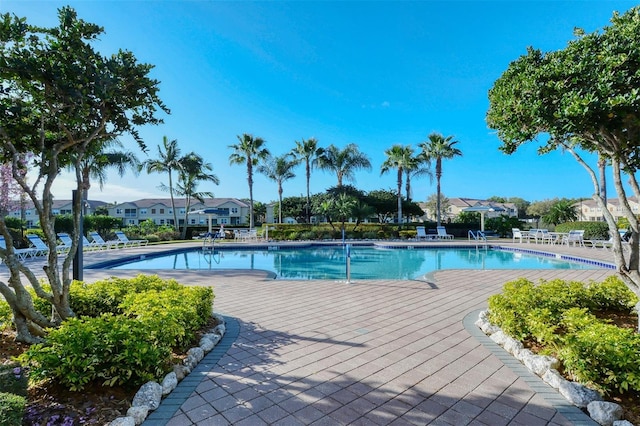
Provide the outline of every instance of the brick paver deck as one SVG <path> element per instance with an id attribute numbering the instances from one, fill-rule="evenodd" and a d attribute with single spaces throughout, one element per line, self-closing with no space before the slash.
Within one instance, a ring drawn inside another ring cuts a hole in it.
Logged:
<path id="1" fill-rule="evenodd" d="M 296 281 L 271 279 L 266 274 L 216 273 L 209 271 L 153 271 L 162 276 L 171 276 L 186 284 L 214 286 L 215 310 L 229 318 L 229 331 L 221 343 L 147 420 L 145 425 L 367 425 L 550 425 L 595 424 L 578 410 L 565 404 L 556 392 L 509 360 L 505 353 L 470 327 L 478 310 L 486 307 L 487 297 L 500 291 L 505 282 L 522 276 L 534 280 L 560 278 L 586 281 L 602 279 L 615 271 L 599 269 L 595 270 L 452 270 L 436 272 L 427 280 L 358 280 L 348 284 L 340 281 Z M 611 254 L 604 250 L 508 243 L 512 245 L 611 261 Z M 135 275 L 137 271 L 105 271 L 85 270 L 85 281 L 111 275 Z"/>

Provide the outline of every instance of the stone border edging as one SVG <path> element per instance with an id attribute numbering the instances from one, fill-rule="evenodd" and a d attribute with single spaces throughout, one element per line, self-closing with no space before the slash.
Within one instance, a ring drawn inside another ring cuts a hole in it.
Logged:
<path id="1" fill-rule="evenodd" d="M 599 424 L 577 407 L 571 404 L 559 393 L 531 371 L 518 360 L 488 337 L 475 323 L 478 318 L 479 314 L 483 309 L 478 309 L 467 314 L 462 321 L 465 329 L 488 350 L 524 381 L 530 388 L 549 402 L 552 407 L 569 421 L 578 426 L 597 426 Z"/>
<path id="2" fill-rule="evenodd" d="M 159 426 L 164 425 L 170 420 L 198 386 L 209 371 L 214 367 L 235 341 L 239 334 L 240 327 L 238 322 L 235 318 L 223 316 L 225 320 L 226 332 L 220 341 L 198 364 L 177 386 L 167 397 L 163 399 L 159 407 L 148 415 L 142 425 L 147 426 Z"/>

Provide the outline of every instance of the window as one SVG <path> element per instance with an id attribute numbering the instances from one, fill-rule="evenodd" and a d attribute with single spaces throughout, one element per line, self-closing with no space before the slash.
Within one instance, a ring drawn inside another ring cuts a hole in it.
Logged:
<path id="1" fill-rule="evenodd" d="M 147 213 L 147 209 L 140 209 L 140 215 L 146 215 Z"/>
<path id="2" fill-rule="evenodd" d="M 151 210 L 151 214 L 155 215 L 156 213 L 156 209 L 154 208 L 152 209 Z"/>
<path id="3" fill-rule="evenodd" d="M 173 214 L 173 213 L 172 209 L 169 209 L 168 212 L 168 214 Z"/>
<path id="4" fill-rule="evenodd" d="M 137 209 L 124 209 L 124 217 L 127 218 L 132 218 L 137 217 Z"/>
<path id="5" fill-rule="evenodd" d="M 195 219 L 191 219 L 190 222 L 192 225 L 195 224 L 196 224 L 196 220 Z"/>
<path id="6" fill-rule="evenodd" d="M 232 207 L 231 209 L 231 213 L 236 214 L 238 213 L 238 208 L 236 207 Z"/>
<path id="7" fill-rule="evenodd" d="M 164 219 L 160 219 L 160 225 L 164 225 L 165 224 L 165 220 Z"/>
<path id="8" fill-rule="evenodd" d="M 117 208 L 115 212 L 117 216 L 118 215 L 122 215 L 123 214 L 123 210 L 119 208 Z"/>
<path id="9" fill-rule="evenodd" d="M 220 224 L 226 224 L 224 225 L 228 224 L 228 222 L 227 218 L 221 218 L 220 222 L 222 223 Z"/>
<path id="10" fill-rule="evenodd" d="M 166 213 L 165 212 L 165 209 L 159 209 L 159 213 L 162 214 Z"/>
<path id="11" fill-rule="evenodd" d="M 185 209 L 180 209 L 179 212 L 179 214 L 183 214 L 181 215 L 185 214 Z"/>

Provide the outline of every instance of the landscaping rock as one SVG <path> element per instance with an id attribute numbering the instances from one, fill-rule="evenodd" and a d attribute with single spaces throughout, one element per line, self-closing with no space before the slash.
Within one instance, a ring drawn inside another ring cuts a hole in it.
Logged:
<path id="1" fill-rule="evenodd" d="M 187 352 L 187 357 L 193 357 L 193 358 L 196 362 L 196 364 L 200 362 L 204 357 L 204 351 L 199 347 L 193 347 L 195 348 L 190 348 Z"/>
<path id="2" fill-rule="evenodd" d="M 597 401 L 601 401 L 602 399 L 601 395 L 596 391 L 588 388 L 578 383 L 567 381 L 561 383 L 558 389 L 561 394 L 571 403 L 580 408 L 585 408 L 590 402 Z"/>
<path id="3" fill-rule="evenodd" d="M 221 336 L 218 334 L 211 333 L 207 333 L 202 336 L 202 338 L 205 338 L 211 340 L 214 344 L 214 346 L 218 344 L 218 343 L 221 339 Z"/>
<path id="4" fill-rule="evenodd" d="M 555 389 L 559 389 L 560 385 L 567 380 L 563 377 L 561 375 L 556 369 L 549 369 L 543 374 L 542 378 L 544 382 Z"/>
<path id="5" fill-rule="evenodd" d="M 199 346 L 203 351 L 205 353 L 209 353 L 215 346 L 215 345 L 214 341 L 205 337 L 202 337 L 199 342 Z"/>
<path id="6" fill-rule="evenodd" d="M 557 369 L 559 365 L 559 361 L 555 358 L 548 356 L 533 355 L 524 359 L 523 362 L 527 368 L 539 376 L 543 376 L 545 372 L 551 369 Z"/>
<path id="7" fill-rule="evenodd" d="M 187 366 L 178 364 L 173 366 L 173 371 L 176 375 L 177 380 L 180 381 L 184 379 L 191 371 Z"/>
<path id="8" fill-rule="evenodd" d="M 490 338 L 492 340 L 497 344 L 501 346 L 503 346 L 505 341 L 510 337 L 502 331 L 502 330 L 499 331 L 491 335 Z"/>
<path id="9" fill-rule="evenodd" d="M 613 422 L 613 426 L 634 426 L 632 423 L 626 420 L 618 420 Z"/>
<path id="10" fill-rule="evenodd" d="M 224 336 L 225 332 L 226 332 L 226 328 L 225 324 L 218 324 L 213 330 L 212 332 L 221 336 L 221 337 Z"/>
<path id="11" fill-rule="evenodd" d="M 620 420 L 623 416 L 624 412 L 622 407 L 616 403 L 601 401 L 592 401 L 587 406 L 587 410 L 591 418 L 601 425 L 606 426 L 612 426 L 615 420 Z"/>
<path id="12" fill-rule="evenodd" d="M 150 381 L 144 384 L 139 390 L 136 394 L 133 399 L 132 406 L 147 406 L 150 410 L 154 410 L 158 408 L 160 404 L 162 396 L 162 386 L 155 382 Z"/>
<path id="13" fill-rule="evenodd" d="M 137 426 L 133 417 L 125 416 L 127 417 L 119 417 L 115 419 L 108 424 L 111 426 Z"/>
<path id="14" fill-rule="evenodd" d="M 175 372 L 169 372 L 164 378 L 161 385 L 162 387 L 162 395 L 165 396 L 169 394 L 171 392 L 177 387 L 178 381 L 177 376 Z"/>
<path id="15" fill-rule="evenodd" d="M 513 355 L 514 355 L 520 351 L 524 348 L 523 344 L 519 341 L 510 337 L 505 340 L 503 348 L 508 352 Z"/>
<path id="16" fill-rule="evenodd" d="M 141 425 L 147 417 L 149 410 L 149 408 L 145 406 L 139 406 L 135 407 L 130 407 L 127 412 L 127 417 L 130 417 L 134 419 L 135 425 Z"/>

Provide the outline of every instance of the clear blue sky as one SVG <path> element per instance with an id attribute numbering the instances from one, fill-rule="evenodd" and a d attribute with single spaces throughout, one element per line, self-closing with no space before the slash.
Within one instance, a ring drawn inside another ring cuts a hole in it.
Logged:
<path id="1" fill-rule="evenodd" d="M 56 25 L 56 9 L 69 3 L 82 19 L 102 25 L 106 32 L 96 46 L 107 55 L 120 48 L 132 51 L 140 61 L 155 65 L 152 76 L 161 81 L 160 96 L 171 110 L 163 125 L 143 128 L 141 133 L 154 157 L 164 135 L 177 140 L 183 152 L 196 151 L 213 165 L 221 185 L 201 185 L 200 190 L 213 192 L 216 197 L 248 198 L 245 167 L 229 165 L 228 159 L 237 135 L 248 133 L 264 138 L 271 152 L 278 155 L 289 151 L 298 139 L 316 137 L 321 146 L 355 144 L 372 159 L 372 171 L 357 173 L 355 185 L 364 190 L 395 188 L 395 173 L 379 176 L 385 150 L 396 143 L 417 145 L 433 131 L 454 136 L 464 156 L 443 162 L 442 192 L 448 197 L 486 198 L 495 195 L 534 201 L 557 197 L 590 197 L 594 190 L 586 173 L 569 154 L 554 153 L 538 157 L 535 143 L 508 157 L 497 149 L 501 143 L 486 125 L 487 92 L 512 61 L 526 52 L 528 45 L 547 51 L 561 49 L 572 39 L 574 26 L 590 32 L 608 25 L 614 9 L 623 12 L 636 4 L 628 1 L 460 1 L 385 2 L 299 1 L 294 2 L 198 1 L 18 1 L 0 0 L 0 10 L 27 17 L 30 24 Z M 109 202 L 168 196 L 157 188 L 166 175 L 111 175 L 102 193 L 95 184 L 89 197 Z M 254 199 L 265 202 L 277 199 L 277 186 L 260 174 L 255 176 Z M 335 175 L 315 170 L 310 181 L 312 194 L 337 184 Z M 284 183 L 284 197 L 306 193 L 303 166 L 299 167 L 296 178 Z M 413 200 L 422 201 L 435 192 L 435 184 L 424 178 L 413 182 Z M 57 198 L 70 198 L 70 184 L 63 179 L 55 188 Z M 133 150 L 135 146 L 129 138 L 121 138 Z"/>

